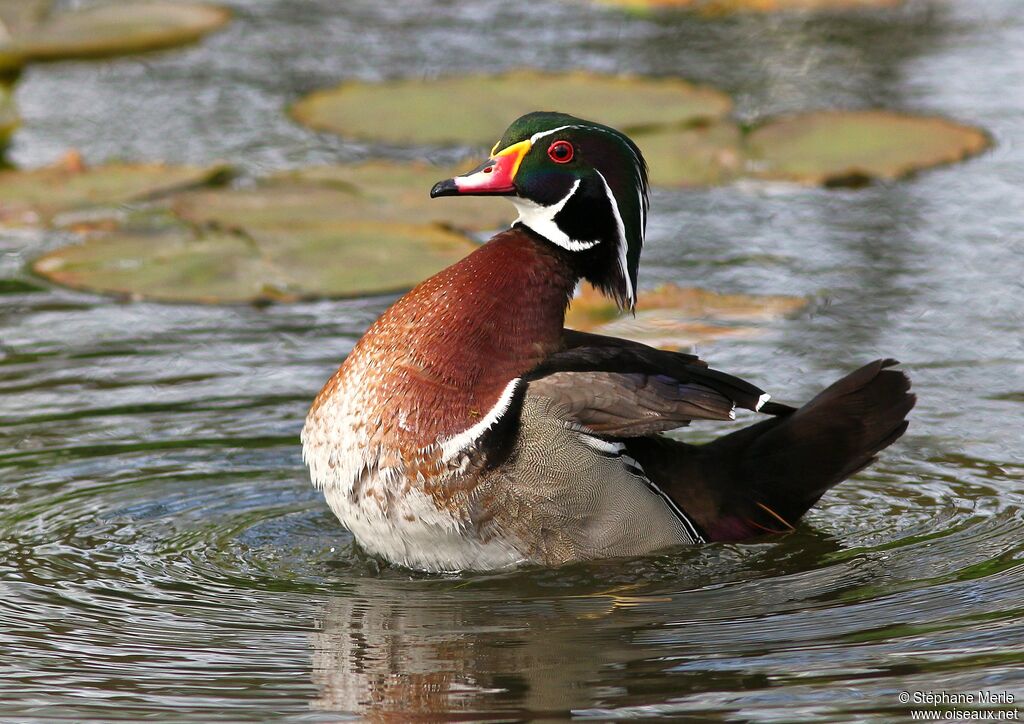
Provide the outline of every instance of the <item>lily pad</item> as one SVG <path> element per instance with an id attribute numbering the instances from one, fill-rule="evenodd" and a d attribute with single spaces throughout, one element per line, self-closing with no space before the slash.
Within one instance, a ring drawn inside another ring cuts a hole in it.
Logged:
<path id="1" fill-rule="evenodd" d="M 682 126 L 713 121 L 727 115 L 733 106 L 728 96 L 715 89 L 694 85 L 678 79 L 649 79 L 578 72 L 552 75 L 528 70 L 504 74 L 448 77 L 427 81 L 419 78 L 377 83 L 347 82 L 333 89 L 316 92 L 295 104 L 290 111 L 296 120 L 315 129 L 346 136 L 396 144 L 465 144 L 490 146 L 514 117 L 541 108 L 554 108 L 634 133 L 655 127 Z"/>
<path id="2" fill-rule="evenodd" d="M 47 14 L 52 4 L 52 0 L 0 0 L 0 45 L 20 33 L 38 24 Z"/>
<path id="3" fill-rule="evenodd" d="M 514 208 L 504 199 L 493 197 L 450 197 L 430 198 L 429 192 L 436 182 L 468 171 L 477 164 L 475 160 L 467 165 L 442 167 L 421 163 L 402 163 L 379 161 L 356 164 L 314 166 L 270 177 L 269 183 L 294 182 L 312 183 L 322 186 L 354 190 L 372 210 L 367 210 L 371 218 L 419 223 L 430 222 L 473 231 L 491 230 L 509 225 L 515 218 Z"/>
<path id="4" fill-rule="evenodd" d="M 359 206 L 359 196 L 354 192 L 308 184 L 261 185 L 252 187 L 200 190 L 178 195 L 171 199 L 170 208 L 181 218 L 193 224 L 221 226 L 227 228 L 240 228 L 244 226 L 252 228 L 310 226 L 357 220 L 361 215 L 353 208 Z"/>
<path id="5" fill-rule="evenodd" d="M 638 137 L 637 141 L 649 166 L 649 178 L 653 185 L 686 187 L 720 185 L 734 180 L 742 172 L 744 163 L 741 132 L 735 124 L 722 122 L 707 126 L 684 129 L 669 129 Z"/>
<path id="6" fill-rule="evenodd" d="M 391 223 L 364 221 L 293 231 L 255 230 L 253 235 L 275 267 L 285 273 L 300 297 L 358 297 L 410 289 L 425 278 L 451 265 L 475 249 L 476 245 L 466 237 L 434 225 Z"/>
<path id="7" fill-rule="evenodd" d="M 621 313 L 612 302 L 591 287 L 585 287 L 573 300 L 566 318 L 566 325 L 576 329 L 623 337 L 664 348 L 685 348 L 697 343 L 730 336 L 748 337 L 757 335 L 760 331 L 754 324 L 761 324 L 793 313 L 806 306 L 807 300 L 801 297 L 777 295 L 763 296 L 720 294 L 708 290 L 665 284 L 654 289 L 639 292 L 636 317 Z"/>
<path id="8" fill-rule="evenodd" d="M 174 212 L 194 223 L 216 223 L 228 226 L 243 226 L 249 229 L 280 226 L 288 227 L 361 220 L 392 221 L 421 224 L 435 223 L 470 231 L 482 231 L 507 226 L 514 218 L 514 210 L 505 200 L 492 198 L 449 198 L 429 199 L 429 189 L 438 181 L 468 169 L 462 168 L 446 168 L 417 163 L 372 162 L 360 164 L 313 167 L 275 175 L 250 188 L 200 191 L 179 196 L 173 203 Z"/>
<path id="9" fill-rule="evenodd" d="M 8 142 L 11 135 L 18 126 L 20 122 L 14 101 L 13 94 L 13 89 L 0 82 L 0 153 L 4 149 Z"/>
<path id="10" fill-rule="evenodd" d="M 199 167 L 156 164 L 128 164 L 116 163 L 87 168 L 74 153 L 64 163 L 40 169 L 23 171 L 0 171 L 0 225 L 17 225 L 47 223 L 57 214 L 91 207 L 115 205 L 145 200 L 186 188 L 222 183 L 232 174 L 226 166 Z"/>
<path id="11" fill-rule="evenodd" d="M 403 290 L 461 258 L 475 247 L 467 238 L 435 226 L 355 222 L 336 225 L 286 230 L 264 230 L 254 237 L 241 230 L 199 229 L 181 224 L 161 224 L 90 237 L 83 243 L 45 254 L 33 264 L 34 272 L 56 283 L 81 290 L 164 301 L 210 303 L 285 301 L 316 297 L 355 297 Z"/>
<path id="12" fill-rule="evenodd" d="M 822 111 L 797 115 L 772 121 L 751 132 L 747 138 L 748 174 L 759 178 L 825 185 L 856 185 L 872 179 L 898 179 L 921 169 L 958 161 L 982 151 L 990 145 L 989 137 L 981 130 L 940 118 L 906 115 L 885 111 Z"/>
<path id="13" fill-rule="evenodd" d="M 47 20 L 12 33 L 10 39 L 0 46 L 0 55 L 20 56 L 27 61 L 51 61 L 80 58 L 104 57 L 157 50 L 193 42 L 228 23 L 231 16 L 228 10 L 214 6 L 184 2 L 155 2 L 121 3 L 89 7 L 52 15 Z"/>
<path id="14" fill-rule="evenodd" d="M 901 4 L 904 0 L 596 0 L 602 4 L 618 6 L 636 11 L 649 11 L 663 9 L 686 9 L 708 16 L 716 16 L 747 12 L 822 11 L 836 11 L 891 7 Z"/>

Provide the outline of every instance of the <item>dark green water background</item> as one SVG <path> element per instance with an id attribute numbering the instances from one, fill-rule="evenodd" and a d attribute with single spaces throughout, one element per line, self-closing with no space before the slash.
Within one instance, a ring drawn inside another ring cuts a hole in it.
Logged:
<path id="1" fill-rule="evenodd" d="M 224 158 L 253 172 L 372 155 L 452 160 L 459 150 L 382 148 L 316 135 L 291 124 L 281 109 L 303 93 L 348 78 L 373 79 L 531 66 L 681 75 L 734 93 L 743 119 L 805 108 L 878 106 L 946 115 L 988 128 L 997 146 L 982 157 L 893 185 L 833 191 L 754 186 L 655 193 L 641 283 L 699 284 L 721 292 L 801 294 L 815 299 L 808 311 L 770 324 L 758 339 L 725 339 L 698 350 L 716 366 L 751 378 L 784 400 L 801 401 L 847 370 L 879 355 L 900 358 L 921 397 L 908 434 L 877 465 L 828 494 L 793 536 L 746 545 L 715 545 L 656 558 L 495 575 L 431 577 L 385 568 L 358 552 L 310 485 L 300 459 L 298 431 L 310 399 L 389 299 L 229 308 L 132 304 L 47 287 L 24 272 L 27 260 L 67 239 L 0 230 L 0 719 L 336 720 L 343 718 L 499 719 L 656 716 L 765 722 L 903 720 L 899 691 L 1009 691 L 1024 703 L 1024 9 L 1015 0 L 936 0 L 893 11 L 817 18 L 759 16 L 708 23 L 686 16 L 641 19 L 574 2 L 234 0 L 235 24 L 195 48 L 139 58 L 29 68 L 16 96 L 27 123 L 12 148 L 16 162 L 37 166 L 76 146 L 92 161 L 115 158 L 201 162 Z M 707 439 L 723 429 L 698 425 L 689 439 Z"/>

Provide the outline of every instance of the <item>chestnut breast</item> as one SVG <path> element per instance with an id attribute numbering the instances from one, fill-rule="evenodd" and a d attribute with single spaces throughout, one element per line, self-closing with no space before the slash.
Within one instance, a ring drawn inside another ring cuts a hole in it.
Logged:
<path id="1" fill-rule="evenodd" d="M 356 424 L 365 445 L 403 457 L 471 428 L 496 404 L 509 382 L 531 369 L 560 346 L 566 305 L 577 278 L 561 255 L 525 231 L 512 229 L 498 235 L 459 262 L 426 280 L 400 299 L 373 324 L 315 400 L 311 416 L 332 397 L 342 395 L 359 404 L 345 406 L 362 419 Z"/>

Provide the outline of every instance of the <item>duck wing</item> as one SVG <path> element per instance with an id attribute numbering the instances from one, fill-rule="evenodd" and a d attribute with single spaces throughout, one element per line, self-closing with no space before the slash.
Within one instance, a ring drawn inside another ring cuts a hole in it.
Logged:
<path id="1" fill-rule="evenodd" d="M 690 445 L 661 435 L 624 440 L 625 453 L 638 462 L 651 483 L 677 503 L 703 531 L 708 541 L 734 541 L 791 530 L 798 520 L 829 489 L 874 462 L 880 452 L 898 439 L 908 427 L 907 416 L 917 401 L 905 372 L 889 369 L 898 363 L 893 359 L 874 360 L 831 385 L 792 414 L 763 420 L 703 445 Z"/>
<path id="2" fill-rule="evenodd" d="M 526 376 L 530 394 L 549 398 L 559 403 L 569 418 L 599 434 L 612 437 L 639 437 L 678 428 L 695 419 L 733 420 L 735 406 L 752 410 L 763 409 L 768 397 L 760 388 L 737 377 L 712 369 L 695 355 L 657 349 L 634 341 L 566 329 L 563 333 L 563 348 L 548 357 Z M 769 411 L 780 415 L 791 408 L 775 404 Z"/>
<path id="3" fill-rule="evenodd" d="M 568 418 L 601 435 L 613 437 L 637 437 L 684 427 L 693 419 L 728 420 L 733 418 L 734 403 L 726 396 L 704 385 L 680 382 L 670 376 L 638 373 L 595 372 L 559 372 L 544 376 L 529 385 L 529 394 L 546 397 L 559 403 Z"/>

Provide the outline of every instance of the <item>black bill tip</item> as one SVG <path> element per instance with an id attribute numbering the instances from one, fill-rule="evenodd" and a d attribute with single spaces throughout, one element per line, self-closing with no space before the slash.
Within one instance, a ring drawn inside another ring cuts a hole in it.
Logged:
<path id="1" fill-rule="evenodd" d="M 430 192 L 430 198 L 436 198 L 442 196 L 458 195 L 459 191 L 455 183 L 454 179 L 446 179 L 435 184 Z"/>

